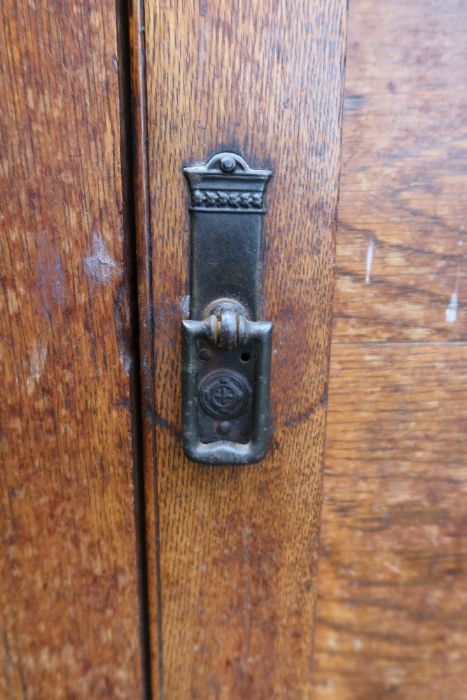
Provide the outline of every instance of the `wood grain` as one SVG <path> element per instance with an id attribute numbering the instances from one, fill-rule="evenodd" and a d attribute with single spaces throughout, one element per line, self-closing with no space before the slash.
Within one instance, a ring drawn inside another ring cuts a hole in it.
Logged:
<path id="1" fill-rule="evenodd" d="M 320 552 L 315 661 L 315 700 L 368 700 L 390 698 L 409 700 L 464 700 L 467 679 L 467 539 L 466 516 L 467 478 L 467 347 L 464 343 L 444 346 L 398 344 L 385 346 L 341 344 L 333 346 L 324 486 L 325 491 Z"/>
<path id="2" fill-rule="evenodd" d="M 372 3 L 365 0 L 353 0 L 350 12 L 337 251 L 338 262 L 323 507 L 313 698 L 339 700 L 398 698 L 405 700 L 463 700 L 467 681 L 465 495 L 467 477 L 466 412 L 466 345 L 464 224 L 466 199 L 465 94 L 467 67 L 464 52 L 466 16 L 464 2 L 450 1 Z"/>
<path id="3" fill-rule="evenodd" d="M 160 597 L 151 585 L 151 609 L 160 608 L 159 629 L 153 629 L 153 649 L 162 637 L 159 662 L 164 674 L 160 684 L 167 699 L 299 698 L 309 694 L 315 591 L 315 564 L 321 493 L 320 471 L 324 438 L 334 259 L 333 225 L 336 207 L 345 30 L 345 4 L 342 0 L 230 2 L 145 1 L 152 278 L 155 333 L 155 419 L 150 404 L 145 410 L 156 423 L 156 461 L 147 478 L 155 487 L 147 492 L 149 557 L 159 555 Z M 261 465 L 242 468 L 212 468 L 196 465 L 183 458 L 180 437 L 180 323 L 187 309 L 189 254 L 188 192 L 181 173 L 184 164 L 205 159 L 212 151 L 227 148 L 238 151 L 254 166 L 269 166 L 275 174 L 268 191 L 269 212 L 265 221 L 266 254 L 264 288 L 264 318 L 274 321 L 273 406 L 275 429 L 273 449 Z M 144 352 L 151 340 L 151 305 L 146 311 L 141 344 Z M 142 234 L 139 251 L 148 249 Z"/>
<path id="4" fill-rule="evenodd" d="M 467 259 L 465 225 L 467 199 L 465 122 L 467 113 L 467 62 L 465 56 L 465 35 L 467 28 L 467 14 L 463 0 L 442 0 L 378 3 L 367 0 L 353 0 L 351 4 L 347 65 L 341 184 L 340 189 L 334 341 L 463 340 L 467 339 Z"/>
<path id="5" fill-rule="evenodd" d="M 1 267 L 0 352 L 2 387 L 0 455 L 1 619 L 0 697 L 5 698 L 136 698 L 142 694 L 130 400 L 130 377 L 133 359 L 129 337 L 126 238 L 123 228 L 120 146 L 119 87 L 115 2 L 21 3 L 5 1 L 0 12 L 1 180 L 0 263 Z"/>

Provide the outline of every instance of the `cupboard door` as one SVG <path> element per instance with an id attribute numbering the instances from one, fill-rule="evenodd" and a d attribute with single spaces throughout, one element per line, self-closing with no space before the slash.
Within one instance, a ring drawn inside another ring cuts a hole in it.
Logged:
<path id="1" fill-rule="evenodd" d="M 466 695 L 467 641 L 466 513 L 467 457 L 467 315 L 466 311 L 467 267 L 465 232 L 467 151 L 465 147 L 466 99 L 467 66 L 465 49 L 466 3 L 458 0 L 423 2 L 353 0 L 350 7 L 337 249 L 337 274 L 332 352 L 315 647 L 314 700 L 368 700 L 390 698 L 397 700 L 462 700 Z"/>
<path id="2" fill-rule="evenodd" d="M 0 221 L 0 358 L 2 382 L 0 468 L 0 586 L 1 628 L 0 697 L 5 698 L 138 698 L 142 693 L 134 480 L 135 467 L 131 409 L 134 354 L 130 334 L 128 272 L 128 233 L 123 213 L 119 63 L 115 1 L 84 0 L 74 3 L 4 2 L 0 10 L 1 120 L 2 163 L 1 167 L 2 213 Z"/>
<path id="3" fill-rule="evenodd" d="M 171 700 L 182 698 L 293 698 L 309 697 L 313 640 L 317 549 L 321 496 L 321 472 L 325 427 L 334 265 L 334 226 L 337 198 L 346 16 L 344 0 L 243 1 L 147 0 L 136 7 L 132 19 L 133 87 L 137 100 L 137 213 L 144 428 L 145 473 L 153 690 Z M 252 167 L 267 167 L 275 173 L 268 188 L 268 213 L 264 221 L 264 318 L 274 323 L 272 382 L 273 443 L 265 459 L 257 465 L 215 468 L 190 462 L 181 447 L 181 321 L 188 316 L 190 241 L 188 194 L 181 167 L 206 160 L 210 154 L 226 150 L 241 154 Z"/>

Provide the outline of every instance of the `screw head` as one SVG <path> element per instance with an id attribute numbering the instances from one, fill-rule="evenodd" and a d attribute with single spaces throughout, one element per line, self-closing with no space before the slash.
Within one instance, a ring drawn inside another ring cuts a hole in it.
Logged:
<path id="1" fill-rule="evenodd" d="M 220 166 L 223 171 L 228 173 L 233 172 L 236 166 L 236 162 L 234 158 L 231 156 L 225 156 L 221 159 L 220 164 Z"/>
<path id="2" fill-rule="evenodd" d="M 218 424 L 217 429 L 218 433 L 222 435 L 227 435 L 230 431 L 232 426 L 230 422 L 228 421 L 222 421 Z"/>

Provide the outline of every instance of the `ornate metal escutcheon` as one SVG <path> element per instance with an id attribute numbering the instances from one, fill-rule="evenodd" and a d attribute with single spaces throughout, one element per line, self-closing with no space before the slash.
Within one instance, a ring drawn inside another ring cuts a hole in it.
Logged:
<path id="1" fill-rule="evenodd" d="M 190 320 L 183 321 L 183 442 L 186 455 L 194 461 L 215 465 L 247 464 L 262 460 L 267 449 L 270 429 L 269 396 L 272 323 L 257 320 L 260 313 L 263 247 L 262 236 L 262 218 L 265 213 L 264 193 L 271 171 L 251 169 L 237 153 L 217 153 L 204 164 L 183 168 L 191 190 L 191 275 Z"/>

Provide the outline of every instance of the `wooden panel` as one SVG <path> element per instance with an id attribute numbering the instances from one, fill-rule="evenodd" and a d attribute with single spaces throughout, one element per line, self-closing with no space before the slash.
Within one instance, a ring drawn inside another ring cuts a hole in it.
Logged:
<path id="1" fill-rule="evenodd" d="M 404 344 L 382 347 L 374 345 L 333 345 L 332 357 L 320 564 L 315 649 L 315 690 L 312 698 L 339 700 L 398 698 L 405 700 L 464 700 L 467 677 L 467 539 L 466 516 L 467 478 L 467 345 L 443 346 Z"/>
<path id="2" fill-rule="evenodd" d="M 141 693 L 138 602 L 130 402 L 131 347 L 128 337 L 128 296 L 122 211 L 119 96 L 115 1 L 43 4 L 7 2 L 0 11 L 1 112 L 1 166 L 2 214 L 0 226 L 1 293 L 0 298 L 0 353 L 2 384 L 1 483 L 1 648 L 0 694 L 1 698 L 137 698 Z"/>
<path id="3" fill-rule="evenodd" d="M 464 125 L 467 112 L 464 85 L 467 77 L 464 44 L 466 22 L 465 3 L 456 1 L 371 3 L 367 0 L 354 0 L 351 5 L 346 80 L 341 188 L 337 242 L 338 269 L 331 374 L 317 614 L 314 699 L 370 700 L 389 697 L 407 700 L 460 700 L 465 697 L 466 675 L 465 493 L 467 476 L 466 447 L 466 346 L 465 281 L 464 221 L 467 187 L 462 172 L 466 162 Z"/>
<path id="4" fill-rule="evenodd" d="M 207 2 L 146 0 L 145 34 L 146 38 L 150 191 L 155 338 L 156 481 L 147 503 L 150 558 L 160 554 L 159 602 L 155 579 L 150 585 L 152 615 L 159 604 L 161 611 L 159 631 L 153 628 L 153 646 L 162 636 L 164 687 L 167 698 L 266 698 L 305 697 L 309 691 L 315 593 L 315 563 L 321 487 L 320 468 L 323 448 L 334 257 L 333 226 L 336 203 L 340 132 L 339 123 L 343 67 L 345 3 L 341 0 Z M 269 212 L 266 218 L 265 317 L 275 323 L 273 378 L 274 445 L 267 459 L 256 467 L 212 469 L 191 463 L 183 457 L 180 441 L 180 322 L 188 307 L 189 226 L 187 189 L 180 171 L 184 163 L 202 160 L 219 147 L 238 150 L 255 166 L 269 166 L 276 173 L 268 192 Z M 149 322 L 143 326 L 143 355 L 152 340 Z M 148 249 L 142 235 L 140 251 Z M 147 482 L 154 481 L 150 466 Z"/>
<path id="5" fill-rule="evenodd" d="M 464 0 L 423 0 L 376 3 L 372 0 L 352 0 L 351 6 L 347 64 L 342 171 L 340 190 L 334 340 L 345 342 L 349 340 L 465 340 L 467 336 L 467 263 L 465 228 L 467 197 L 466 163 L 467 71 L 465 44 L 467 14 Z"/>

